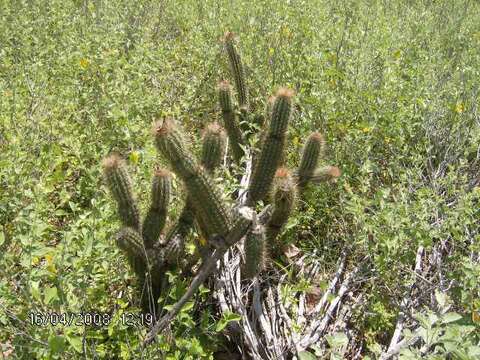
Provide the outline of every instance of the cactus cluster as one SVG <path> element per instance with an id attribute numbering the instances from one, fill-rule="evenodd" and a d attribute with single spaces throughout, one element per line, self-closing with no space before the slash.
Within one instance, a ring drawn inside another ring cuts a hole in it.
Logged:
<path id="1" fill-rule="evenodd" d="M 267 256 L 281 256 L 282 244 L 278 238 L 295 208 L 298 195 L 310 183 L 316 183 L 338 177 L 340 173 L 338 168 L 331 166 L 318 166 L 325 153 L 325 140 L 319 132 L 312 133 L 306 141 L 298 168 L 292 171 L 286 168 L 284 163 L 287 132 L 292 113 L 294 95 L 292 90 L 282 87 L 268 101 L 264 111 L 257 113 L 250 107 L 243 65 L 232 34 L 228 32 L 224 37 L 223 41 L 235 87 L 237 101 L 232 101 L 232 88 L 227 80 L 220 81 L 217 88 L 218 98 L 223 126 L 216 122 L 209 124 L 203 132 L 200 158 L 197 157 L 180 124 L 168 117 L 155 122 L 152 132 L 156 147 L 171 169 L 182 182 L 186 193 L 184 206 L 176 220 L 166 226 L 172 186 L 172 176 L 168 170 L 156 168 L 152 182 L 150 204 L 142 224 L 139 209 L 133 193 L 132 184 L 124 161 L 117 155 L 111 155 L 104 160 L 103 166 L 106 183 L 118 206 L 118 213 L 123 226 L 116 238 L 117 246 L 125 252 L 130 265 L 139 280 L 140 286 L 150 285 L 149 289 L 142 298 L 142 306 L 146 312 L 162 293 L 163 275 L 168 267 L 190 265 L 185 250 L 185 244 L 194 228 L 197 234 L 193 240 L 197 250 L 195 256 L 205 261 L 214 250 L 234 245 L 230 239 L 244 238 L 244 253 L 243 278 L 257 277 L 265 267 Z M 222 194 L 221 186 L 214 180 L 215 171 L 230 160 L 228 154 L 236 165 L 243 165 L 243 161 L 253 161 L 253 167 L 244 201 L 231 207 Z M 269 216 L 264 223 L 256 223 L 250 228 L 249 223 L 233 209 L 256 209 L 260 202 L 271 205 Z M 243 125 L 250 120 L 263 127 L 257 149 L 251 149 L 246 153 L 246 136 Z M 228 139 L 230 153 L 225 154 Z M 255 162 L 247 157 L 255 155 Z"/>

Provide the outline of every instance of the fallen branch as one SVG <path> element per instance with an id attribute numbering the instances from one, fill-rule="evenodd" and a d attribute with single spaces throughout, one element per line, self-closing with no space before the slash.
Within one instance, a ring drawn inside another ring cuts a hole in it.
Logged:
<path id="1" fill-rule="evenodd" d="M 158 321 L 155 324 L 147 335 L 143 343 L 144 346 L 152 342 L 160 331 L 164 330 L 180 311 L 183 307 L 193 296 L 206 279 L 213 273 L 216 268 L 217 261 L 221 259 L 228 249 L 231 246 L 238 242 L 246 233 L 253 222 L 256 221 L 255 216 L 255 212 L 249 208 L 244 207 L 239 210 L 240 217 L 232 230 L 224 241 L 224 246 L 216 248 L 211 257 L 207 258 L 207 259 L 193 280 L 185 294 L 174 304 L 171 310 Z"/>
<path id="2" fill-rule="evenodd" d="M 416 286 L 417 282 L 417 277 L 420 273 L 422 268 L 422 257 L 424 250 L 424 246 L 419 246 L 417 250 L 416 256 L 415 271 L 416 277 L 408 293 L 402 300 L 400 306 L 400 311 L 396 326 L 389 345 L 385 353 L 382 354 L 380 358 L 382 360 L 386 360 L 390 358 L 399 352 L 401 348 L 405 343 L 404 341 L 400 342 L 400 338 L 402 334 L 403 329 L 407 310 L 411 301 L 411 296 Z"/>

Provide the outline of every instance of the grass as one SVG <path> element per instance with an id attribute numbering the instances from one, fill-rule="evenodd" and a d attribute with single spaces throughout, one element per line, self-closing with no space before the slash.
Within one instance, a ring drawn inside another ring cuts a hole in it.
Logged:
<path id="1" fill-rule="evenodd" d="M 398 312 L 398 304 L 411 280 L 416 250 L 420 244 L 429 252 L 439 248 L 445 255 L 438 269 L 430 265 L 455 311 L 462 315 L 463 323 L 478 327 L 471 319 L 480 308 L 479 291 L 479 152 L 480 4 L 474 1 L 299 1 L 271 2 L 209 1 L 77 1 L 5 1 L 0 4 L 0 270 L 0 355 L 22 358 L 128 358 L 137 356 L 140 329 L 122 323 L 121 313 L 134 312 L 133 276 L 112 240 L 118 225 L 113 205 L 102 182 L 100 160 L 115 149 L 129 159 L 139 198 L 145 204 L 154 162 L 158 161 L 150 134 L 151 122 L 158 116 L 171 115 L 179 119 L 194 135 L 219 115 L 215 102 L 215 85 L 227 72 L 218 40 L 229 29 L 239 36 L 254 105 L 259 108 L 280 85 L 295 88 L 297 108 L 290 136 L 289 164 L 298 164 L 297 148 L 312 129 L 323 132 L 329 145 L 328 160 L 341 168 L 343 175 L 335 185 L 324 185 L 307 191 L 309 201 L 295 217 L 283 238 L 316 255 L 329 276 L 343 247 L 352 249 L 351 267 L 360 256 L 369 255 L 372 271 L 363 285 L 366 310 L 356 314 L 354 326 L 364 346 L 363 354 L 375 358 L 391 337 Z M 214 314 L 206 312 L 200 322 L 187 310 L 174 330 L 171 341 L 162 341 L 157 350 L 173 358 L 207 358 L 221 347 Z M 113 315 L 108 327 L 32 326 L 30 313 L 94 311 Z M 459 349 L 478 344 L 478 334 L 457 340 Z"/>

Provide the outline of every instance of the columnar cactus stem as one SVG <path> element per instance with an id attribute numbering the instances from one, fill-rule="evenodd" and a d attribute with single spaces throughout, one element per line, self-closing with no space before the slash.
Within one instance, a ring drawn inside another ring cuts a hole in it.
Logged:
<path id="1" fill-rule="evenodd" d="M 159 169 L 155 171 L 151 191 L 151 201 L 150 208 L 145 218 L 143 225 L 143 236 L 146 249 L 152 248 L 154 244 L 158 241 L 159 236 L 165 225 L 171 193 L 171 173 L 167 170 Z"/>
<path id="2" fill-rule="evenodd" d="M 240 56 L 235 46 L 234 41 L 234 34 L 231 32 L 226 32 L 224 38 L 224 43 L 225 49 L 227 53 L 230 65 L 232 75 L 234 79 L 236 87 L 239 107 L 245 107 L 248 111 L 248 95 L 246 86 L 245 77 L 244 71 Z"/>
<path id="3" fill-rule="evenodd" d="M 107 185 L 117 203 L 119 216 L 124 226 L 133 228 L 139 232 L 141 228 L 140 221 L 140 216 L 137 204 L 134 198 L 132 188 L 132 183 L 124 161 L 118 156 L 118 155 L 114 154 L 107 157 L 103 162 L 103 170 Z"/>
<path id="4" fill-rule="evenodd" d="M 322 135 L 317 132 L 313 132 L 308 138 L 304 147 L 302 155 L 300 164 L 298 170 L 298 185 L 303 188 L 311 179 L 314 172 L 317 167 L 318 162 L 321 157 L 323 157 L 325 146 L 325 141 Z"/>
<path id="5" fill-rule="evenodd" d="M 132 268 L 136 274 L 140 279 L 144 278 L 147 268 L 147 253 L 143 243 L 143 240 L 140 234 L 134 229 L 130 227 L 123 227 L 119 232 L 116 237 L 116 243 L 118 247 L 126 253 L 129 262 Z"/>
<path id="6" fill-rule="evenodd" d="M 275 171 L 282 162 L 286 132 L 290 116 L 292 104 L 293 91 L 283 88 L 277 92 L 272 111 L 271 118 L 269 123 L 268 132 L 264 135 L 261 151 L 256 162 L 254 171 L 249 186 L 248 199 L 247 203 L 252 204 L 264 198 L 270 190 Z"/>
<path id="7" fill-rule="evenodd" d="M 186 146 L 180 129 L 174 124 L 172 119 L 167 118 L 163 121 L 157 123 L 154 128 L 154 132 L 157 148 L 163 154 L 179 177 L 183 180 L 190 196 L 196 213 L 203 221 L 207 229 L 207 233 L 212 234 L 227 235 L 230 225 L 229 215 L 225 205 L 222 200 L 216 185 L 199 164 L 195 160 L 193 156 Z"/>
<path id="8" fill-rule="evenodd" d="M 296 185 L 289 171 L 284 168 L 279 168 L 276 172 L 273 187 L 272 201 L 273 205 L 273 212 L 266 226 L 266 232 L 267 242 L 273 254 L 278 253 L 281 249 L 276 240 L 282 229 L 287 222 L 295 206 L 297 195 Z"/>
<path id="9" fill-rule="evenodd" d="M 245 256 L 245 264 L 243 270 L 243 278 L 252 278 L 256 276 L 263 270 L 265 265 L 266 251 L 266 245 L 265 230 L 262 226 L 258 225 L 247 233 L 244 244 Z"/>
<path id="10" fill-rule="evenodd" d="M 225 132 L 221 126 L 215 122 L 208 125 L 203 134 L 202 155 L 201 160 L 202 164 L 207 171 L 211 173 L 216 168 L 220 166 L 225 153 L 226 141 L 226 137 Z"/>
<path id="11" fill-rule="evenodd" d="M 244 154 L 242 147 L 244 144 L 244 139 L 234 112 L 231 97 L 231 87 L 228 81 L 224 80 L 219 83 L 218 88 L 218 96 L 225 128 L 227 132 L 232 152 L 233 157 L 236 163 L 239 164 Z"/>

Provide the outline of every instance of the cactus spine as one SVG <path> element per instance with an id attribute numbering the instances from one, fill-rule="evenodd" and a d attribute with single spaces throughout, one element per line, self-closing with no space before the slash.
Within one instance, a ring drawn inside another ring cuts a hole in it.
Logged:
<path id="1" fill-rule="evenodd" d="M 295 206 L 297 195 L 297 190 L 296 185 L 289 171 L 284 168 L 279 168 L 276 172 L 273 187 L 272 197 L 273 211 L 271 216 L 266 226 L 266 232 L 267 242 L 269 245 L 272 252 L 276 254 L 281 248 L 276 240 L 283 227 L 287 222 Z"/>
<path id="2" fill-rule="evenodd" d="M 119 216 L 124 226 L 133 228 L 139 232 L 141 228 L 140 223 L 140 216 L 137 204 L 134 198 L 132 188 L 132 183 L 124 161 L 118 156 L 118 155 L 114 154 L 107 157 L 103 162 L 103 170 L 107 185 L 117 203 Z"/>
<path id="3" fill-rule="evenodd" d="M 282 160 L 286 133 L 291 111 L 293 92 L 288 89 L 282 88 L 277 93 L 272 109 L 271 117 L 268 128 L 268 132 L 264 135 L 261 151 L 256 161 L 255 168 L 249 186 L 248 203 L 253 204 L 258 201 L 263 199 L 268 193 L 270 189 L 275 172 Z"/>
<path id="4" fill-rule="evenodd" d="M 154 244 L 158 241 L 161 232 L 165 225 L 171 193 L 171 173 L 167 170 L 159 169 L 155 171 L 152 183 L 151 196 L 151 202 L 150 207 L 143 224 L 143 236 L 146 249 L 152 248 Z"/>
<path id="5" fill-rule="evenodd" d="M 317 132 L 313 132 L 308 138 L 304 147 L 302 155 L 300 164 L 298 169 L 299 185 L 300 187 L 304 187 L 311 179 L 314 172 L 317 167 L 318 162 L 321 157 L 323 157 L 325 146 L 325 141 L 322 135 Z"/>
<path id="6" fill-rule="evenodd" d="M 207 233 L 214 234 L 224 235 L 228 233 L 230 222 L 228 213 L 215 184 L 195 160 L 187 148 L 180 129 L 174 124 L 172 119 L 167 118 L 162 122 L 158 122 L 154 128 L 154 133 L 158 150 L 163 154 L 179 177 L 183 180 L 190 196 L 192 200 L 195 211 L 206 227 Z"/>
<path id="7" fill-rule="evenodd" d="M 219 83 L 218 88 L 218 96 L 224 124 L 225 128 L 227 132 L 232 152 L 233 157 L 236 163 L 240 163 L 241 159 L 244 154 L 242 147 L 244 144 L 244 139 L 234 112 L 232 103 L 231 98 L 231 87 L 228 81 L 224 80 Z"/>

